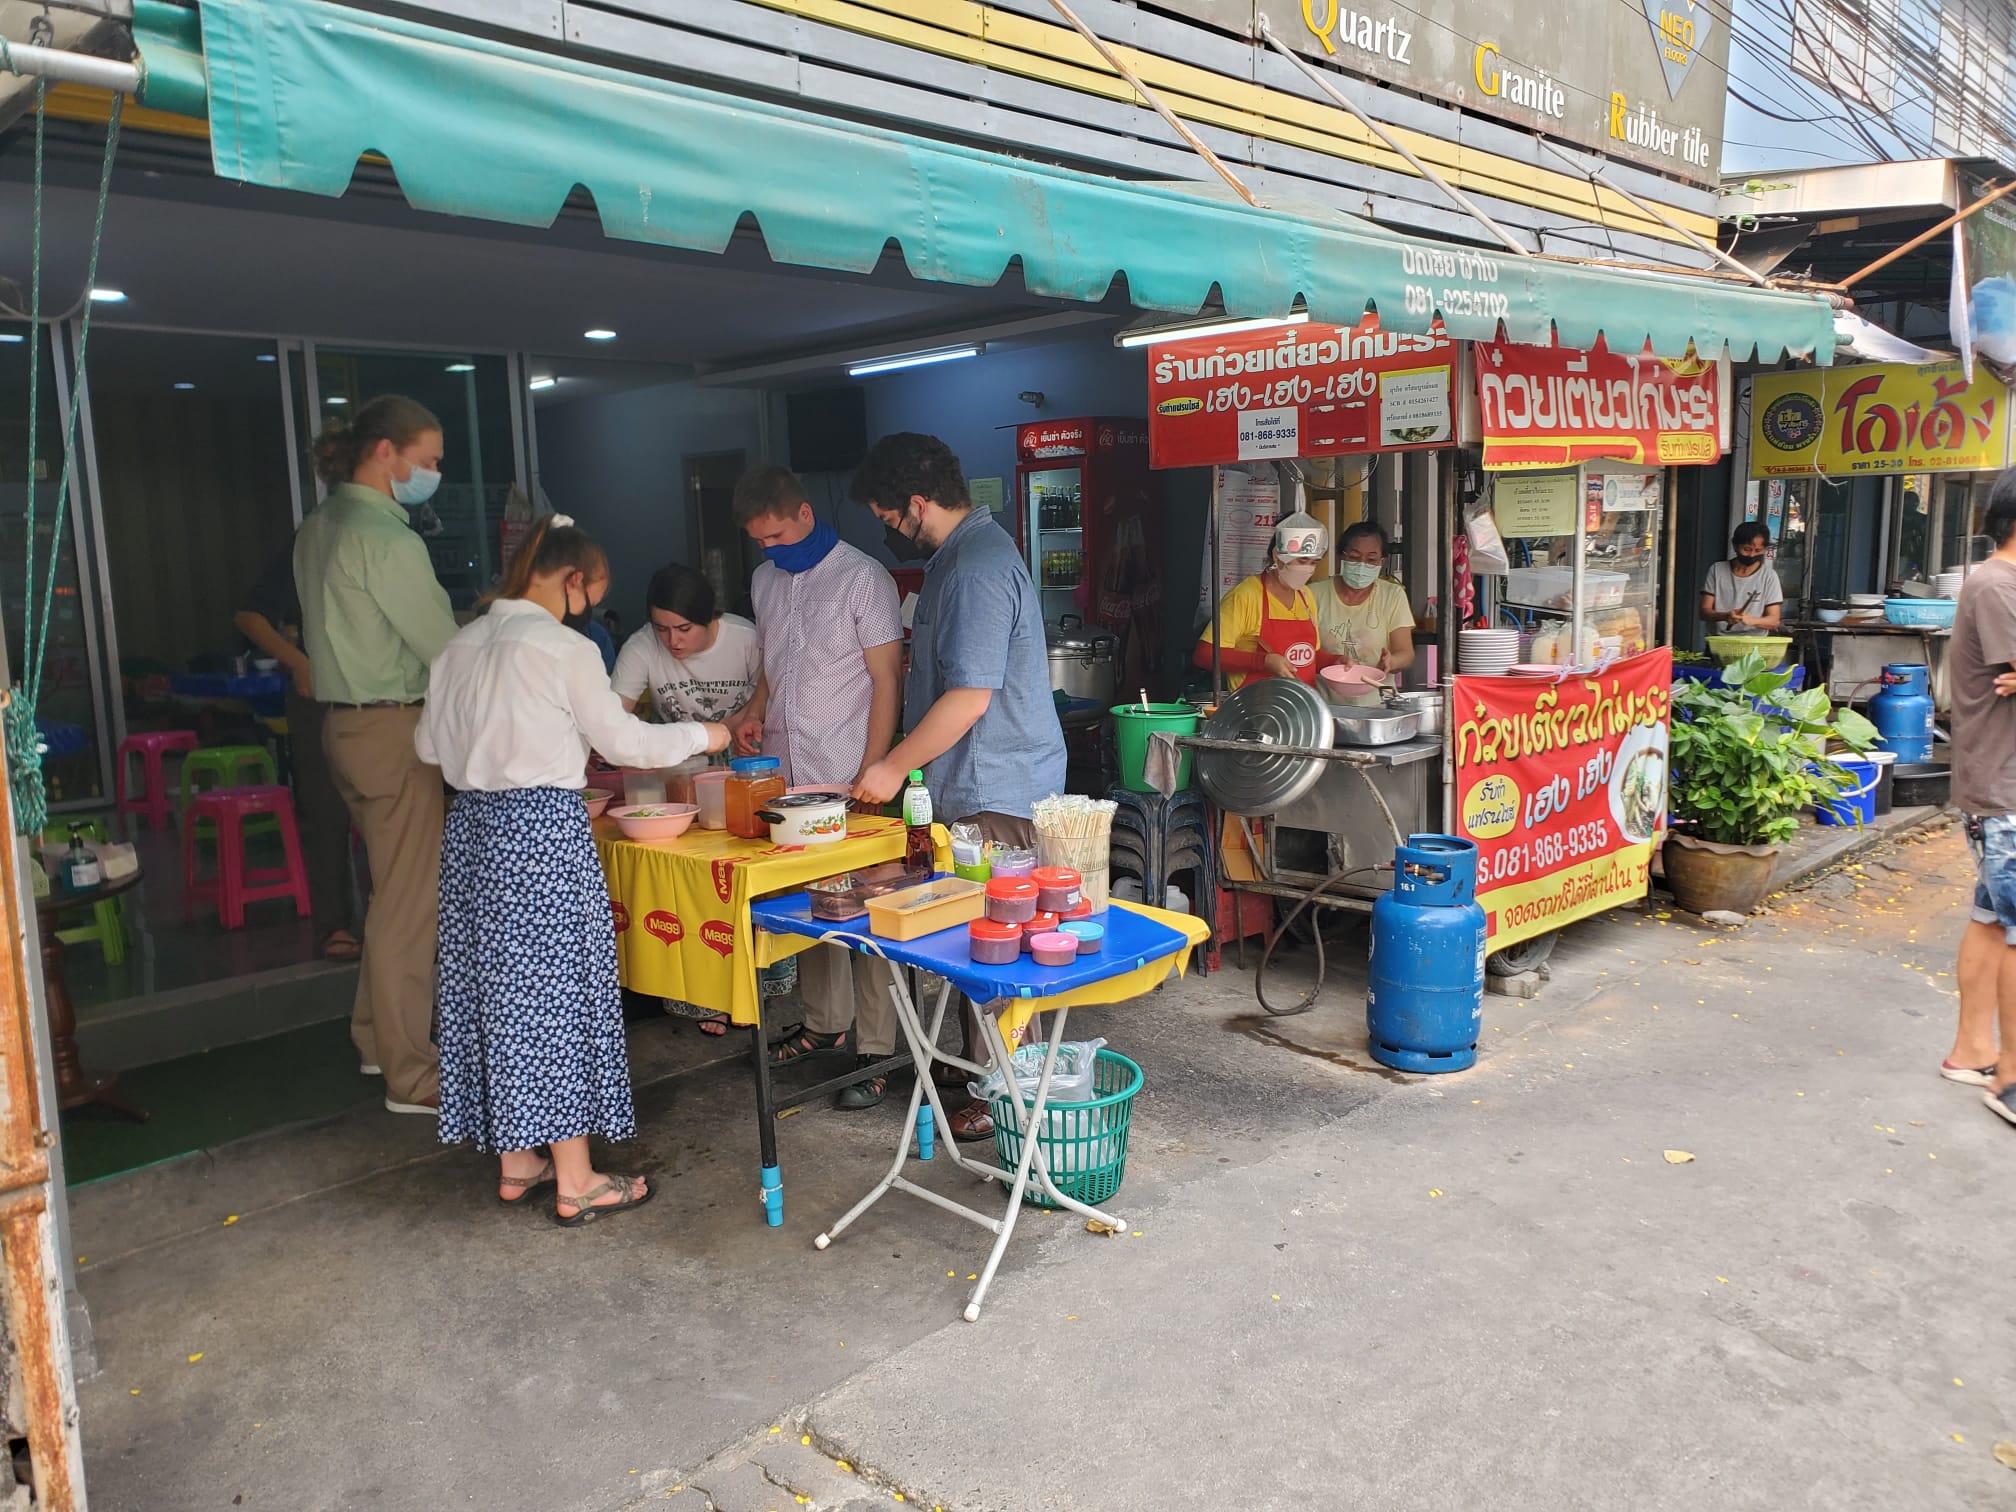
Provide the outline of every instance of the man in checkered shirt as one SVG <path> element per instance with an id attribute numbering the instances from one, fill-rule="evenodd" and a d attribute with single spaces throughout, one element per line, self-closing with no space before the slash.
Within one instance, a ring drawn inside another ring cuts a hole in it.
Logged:
<path id="1" fill-rule="evenodd" d="M 816 518 L 801 480 L 783 466 L 763 465 L 748 471 L 735 487 L 734 519 L 766 553 L 753 578 L 752 594 L 762 653 L 762 674 L 753 698 L 734 724 L 738 749 L 779 757 L 787 784 L 851 790 L 861 773 L 888 754 L 901 710 L 902 629 L 896 585 L 886 567 L 839 539 L 831 523 Z M 798 956 L 806 1019 L 772 1049 L 772 1060 L 781 1065 L 808 1055 L 852 1051 L 862 1064 L 894 1053 L 897 1027 L 891 995 L 891 966 L 835 945 L 819 945 Z M 878 1077 L 841 1090 L 835 1106 L 855 1110 L 876 1106 L 886 1094 L 886 1078 Z"/>

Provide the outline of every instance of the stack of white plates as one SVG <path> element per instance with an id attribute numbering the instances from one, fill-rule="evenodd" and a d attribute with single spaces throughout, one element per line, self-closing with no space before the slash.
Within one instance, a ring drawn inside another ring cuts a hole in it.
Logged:
<path id="1" fill-rule="evenodd" d="M 1934 579 L 1934 596 L 1942 598 L 1957 598 L 1961 590 L 1965 574 L 1960 569 L 1938 573 Z"/>
<path id="2" fill-rule="evenodd" d="M 1463 675 L 1482 676 L 1502 676 L 1519 658 L 1519 633 L 1512 629 L 1463 629 L 1459 638 L 1459 670 Z"/>

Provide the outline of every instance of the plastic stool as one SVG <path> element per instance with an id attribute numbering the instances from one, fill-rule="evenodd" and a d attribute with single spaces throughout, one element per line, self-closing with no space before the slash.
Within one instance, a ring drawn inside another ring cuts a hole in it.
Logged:
<path id="1" fill-rule="evenodd" d="M 105 899 L 90 907 L 92 923 L 65 928 L 60 927 L 63 912 L 58 913 L 57 939 L 64 944 L 97 943 L 100 947 L 106 964 L 115 966 L 123 963 L 126 953 L 126 940 L 124 926 L 124 898 Z M 75 826 L 84 840 L 105 843 L 109 838 L 102 820 L 78 821 Z M 72 826 L 66 823 L 45 826 L 42 838 L 45 847 L 53 842 L 67 844 Z"/>
<path id="2" fill-rule="evenodd" d="M 197 822 L 186 824 L 183 836 L 184 878 L 184 918 L 190 917 L 195 902 L 215 900 L 225 929 L 244 928 L 246 903 L 292 897 L 299 917 L 310 917 L 311 901 L 290 789 L 275 785 L 214 788 L 197 795 L 189 805 L 188 818 L 216 825 L 219 874 L 210 880 L 197 880 Z M 277 824 L 286 863 L 280 868 L 251 869 L 244 849 L 248 821 L 269 817 Z"/>
<path id="3" fill-rule="evenodd" d="M 1115 876 L 1137 876 L 1142 882 L 1143 902 L 1161 907 L 1170 878 L 1186 870 L 1196 873 L 1195 886 L 1189 891 L 1195 908 L 1214 897 L 1216 886 L 1216 847 L 1209 806 L 1202 793 L 1190 788 L 1166 798 L 1156 792 L 1136 792 L 1116 785 L 1107 794 L 1117 805 L 1112 828 L 1110 868 Z"/>
<path id="4" fill-rule="evenodd" d="M 158 829 L 167 829 L 169 821 L 168 790 L 163 770 L 165 754 L 176 752 L 193 752 L 201 744 L 197 733 L 186 730 L 169 730 L 130 735 L 119 744 L 115 786 L 115 817 L 139 816 L 145 824 Z M 128 786 L 129 769 L 133 758 L 139 758 L 143 784 L 137 792 Z"/>
<path id="5" fill-rule="evenodd" d="M 271 752 L 262 746 L 239 745 L 206 747 L 192 751 L 185 757 L 181 772 L 181 810 L 185 823 L 189 823 L 193 799 L 204 791 L 244 786 L 272 786 L 278 784 L 277 768 Z M 262 818 L 251 824 L 250 833 L 274 833 L 277 827 L 273 818 Z M 200 823 L 199 838 L 214 839 L 214 827 Z M 204 776 L 211 780 L 199 782 Z"/>

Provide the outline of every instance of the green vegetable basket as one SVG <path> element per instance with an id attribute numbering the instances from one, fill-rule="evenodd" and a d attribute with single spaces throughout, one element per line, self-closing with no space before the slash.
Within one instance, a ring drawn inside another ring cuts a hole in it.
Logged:
<path id="1" fill-rule="evenodd" d="M 1126 1057 L 1104 1048 L 1097 1050 L 1093 1071 L 1094 1098 L 1090 1101 L 1048 1104 L 1045 1111 L 1045 1128 L 1039 1138 L 1041 1152 L 1057 1189 L 1082 1203 L 1097 1205 L 1115 1196 L 1122 1182 L 1133 1101 L 1146 1081 L 1139 1066 Z M 1023 1137 L 1013 1098 L 1005 1092 L 990 1099 L 997 1159 L 1004 1169 L 1012 1170 L 1021 1158 Z M 1024 1193 L 1024 1203 L 1045 1208 L 1054 1206 L 1034 1181 L 1034 1166 Z"/>

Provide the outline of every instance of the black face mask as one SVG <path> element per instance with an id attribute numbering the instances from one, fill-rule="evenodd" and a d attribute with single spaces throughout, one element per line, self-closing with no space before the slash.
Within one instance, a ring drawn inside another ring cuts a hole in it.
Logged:
<path id="1" fill-rule="evenodd" d="M 571 609 L 571 595 L 562 590 L 568 611 L 562 618 L 562 624 L 578 633 L 586 634 L 592 618 L 593 606 L 584 601 L 584 607 L 577 613 Z"/>
<path id="2" fill-rule="evenodd" d="M 935 549 L 921 540 L 921 519 L 919 524 L 919 536 L 913 537 L 905 533 L 897 526 L 884 525 L 884 544 L 898 562 L 911 562 L 929 559 Z M 907 509 L 901 519 L 908 520 L 909 514 Z"/>

